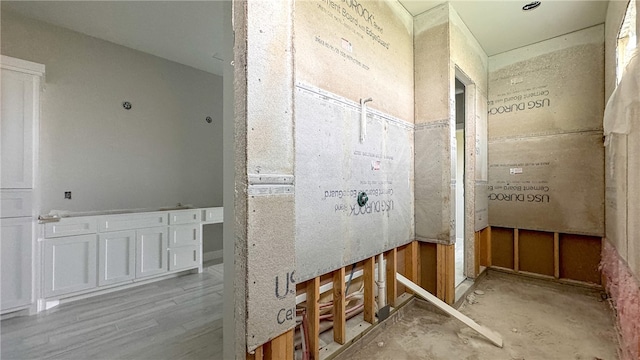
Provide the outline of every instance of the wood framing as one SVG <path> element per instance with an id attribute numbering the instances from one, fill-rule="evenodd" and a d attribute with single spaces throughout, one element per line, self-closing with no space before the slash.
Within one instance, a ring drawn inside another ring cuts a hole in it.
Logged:
<path id="1" fill-rule="evenodd" d="M 455 245 L 449 245 L 437 244 L 437 287 L 436 296 L 447 304 L 453 304 L 455 300 Z"/>
<path id="2" fill-rule="evenodd" d="M 386 263 L 386 293 L 387 303 L 396 308 L 397 290 L 397 282 L 395 276 L 397 269 L 397 249 L 395 248 L 385 253 Z"/>
<path id="3" fill-rule="evenodd" d="M 559 241 L 559 233 L 555 232 L 557 233 L 554 233 L 554 277 L 559 280 L 560 274 L 560 257 L 559 250 L 560 252 Z"/>
<path id="4" fill-rule="evenodd" d="M 292 329 L 271 340 L 271 341 L 263 345 L 264 352 L 263 356 L 264 360 L 294 360 L 294 345 L 293 341 L 294 335 L 294 330 Z"/>
<path id="5" fill-rule="evenodd" d="M 486 241 L 487 247 L 486 246 L 487 255 L 486 253 L 487 261 L 487 265 L 488 267 L 492 266 L 492 254 L 491 250 L 492 244 L 492 229 L 490 225 L 487 229 Z"/>
<path id="6" fill-rule="evenodd" d="M 514 263 L 514 271 L 517 272 L 519 271 L 519 231 L 516 227 L 516 229 L 514 229 L 513 242 L 513 247 L 514 251 L 513 256 L 514 260 L 513 265 Z"/>
<path id="7" fill-rule="evenodd" d="M 405 273 L 408 278 L 416 283 L 418 280 L 418 259 L 419 255 L 418 246 L 418 241 L 414 241 L 406 245 L 405 252 L 405 257 L 404 261 L 405 269 Z M 412 293 L 410 290 L 406 292 Z"/>
<path id="8" fill-rule="evenodd" d="M 319 291 L 320 283 L 320 277 L 316 277 L 308 281 L 306 292 L 307 313 L 309 337 L 309 352 L 311 360 L 319 360 L 319 355 L 319 301 L 320 295 Z"/>
<path id="9" fill-rule="evenodd" d="M 375 267 L 375 259 L 376 258 L 372 257 L 364 260 L 364 267 L 363 271 L 364 275 L 364 320 L 369 323 L 374 324 L 375 320 L 375 309 L 374 305 L 375 299 L 374 293 L 375 273 L 374 275 Z"/>
<path id="10" fill-rule="evenodd" d="M 333 272 L 333 333 L 334 341 L 342 345 L 346 342 L 346 337 L 345 300 L 345 268 L 341 268 Z"/>
<path id="11" fill-rule="evenodd" d="M 246 357 L 247 360 L 262 360 L 264 359 L 263 354 L 263 346 L 257 347 L 253 354 L 249 354 L 249 352 Z"/>

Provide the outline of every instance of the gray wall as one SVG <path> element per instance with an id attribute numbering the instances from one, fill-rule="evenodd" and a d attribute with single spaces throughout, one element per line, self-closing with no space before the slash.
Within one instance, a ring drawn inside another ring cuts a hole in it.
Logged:
<path id="1" fill-rule="evenodd" d="M 2 11 L 1 54 L 45 64 L 46 76 L 42 98 L 40 153 L 40 168 L 43 214 L 52 210 L 81 211 L 159 207 L 180 203 L 198 206 L 222 206 L 222 78 L 218 76 L 95 38 Z M 134 107 L 126 112 L 120 104 L 129 100 Z M 64 191 L 72 191 L 73 200 L 64 200 Z M 213 117 L 212 125 L 205 122 L 205 116 Z"/>

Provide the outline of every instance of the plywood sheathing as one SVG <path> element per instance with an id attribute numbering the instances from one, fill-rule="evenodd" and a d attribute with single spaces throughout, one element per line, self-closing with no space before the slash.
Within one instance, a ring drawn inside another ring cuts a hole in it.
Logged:
<path id="1" fill-rule="evenodd" d="M 519 230 L 519 270 L 543 275 L 554 276 L 554 233 L 525 230 Z"/>

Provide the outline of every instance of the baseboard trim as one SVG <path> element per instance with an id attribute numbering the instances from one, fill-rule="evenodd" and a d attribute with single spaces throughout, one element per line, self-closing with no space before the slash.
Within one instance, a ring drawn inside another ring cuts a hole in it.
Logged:
<path id="1" fill-rule="evenodd" d="M 219 259 L 223 257 L 223 250 L 219 250 L 215 251 L 207 252 L 203 253 L 203 262 L 204 262 L 212 260 Z"/>

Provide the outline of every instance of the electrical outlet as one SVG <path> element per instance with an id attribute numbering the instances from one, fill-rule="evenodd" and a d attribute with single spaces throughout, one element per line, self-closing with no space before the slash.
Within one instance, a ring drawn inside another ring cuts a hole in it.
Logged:
<path id="1" fill-rule="evenodd" d="M 72 199 L 72 195 L 71 191 L 65 191 L 64 196 L 65 199 Z"/>

